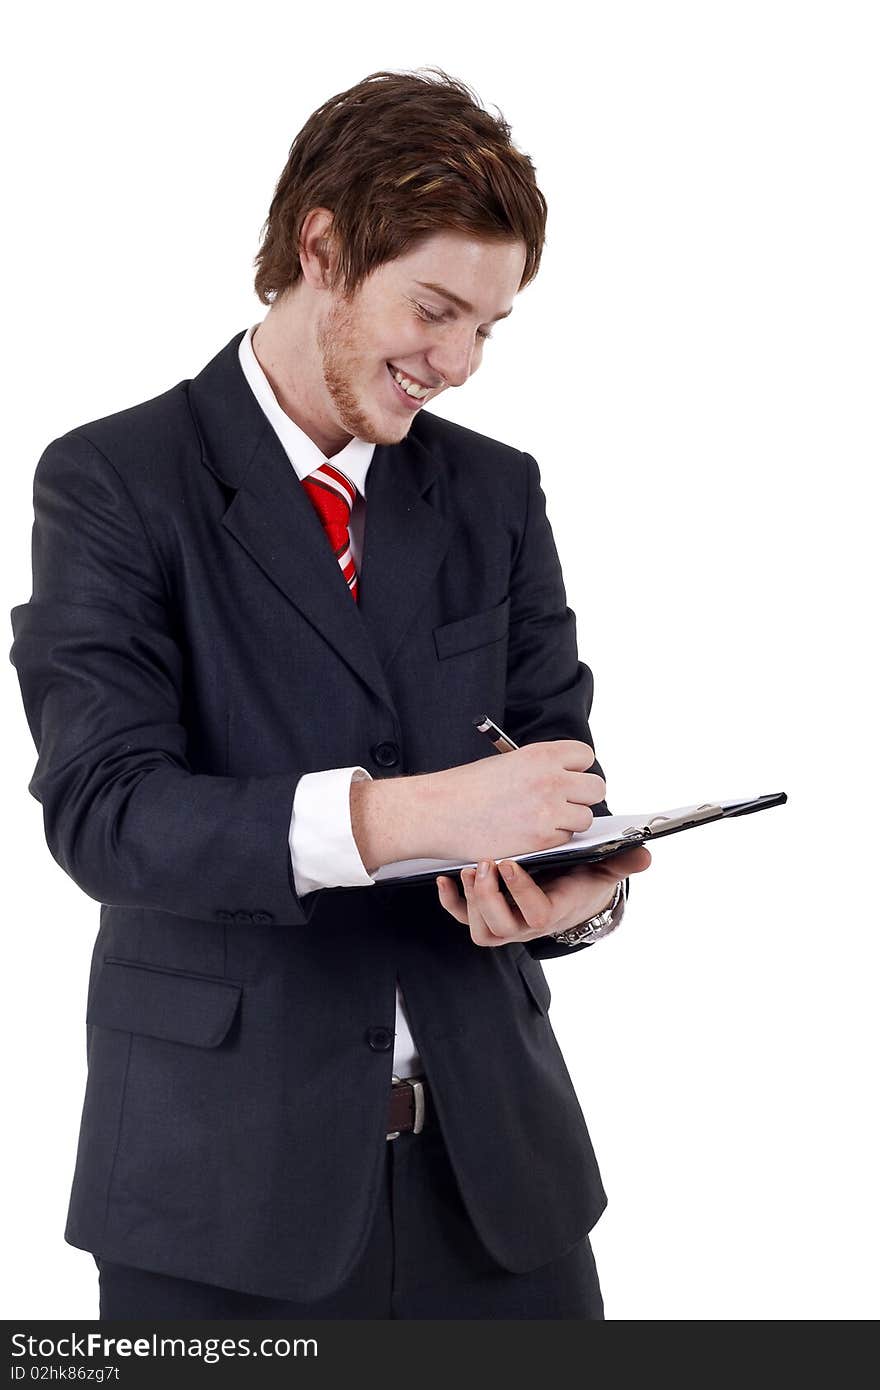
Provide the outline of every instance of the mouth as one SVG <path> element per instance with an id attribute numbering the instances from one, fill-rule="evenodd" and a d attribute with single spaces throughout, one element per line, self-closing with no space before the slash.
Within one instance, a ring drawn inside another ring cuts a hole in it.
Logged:
<path id="1" fill-rule="evenodd" d="M 397 399 L 408 407 L 410 411 L 417 411 L 424 403 L 427 398 L 427 394 L 423 397 L 413 397 L 399 385 L 395 379 L 393 373 L 399 369 L 393 368 L 391 364 L 386 362 L 389 378 Z"/>

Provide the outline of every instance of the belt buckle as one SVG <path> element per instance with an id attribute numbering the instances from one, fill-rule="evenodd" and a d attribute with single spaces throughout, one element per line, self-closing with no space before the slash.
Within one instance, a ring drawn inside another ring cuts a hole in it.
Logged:
<path id="1" fill-rule="evenodd" d="M 402 1078 L 392 1074 L 392 1090 L 396 1085 L 408 1084 L 412 1087 L 414 1103 L 414 1117 L 412 1131 L 406 1131 L 417 1134 L 423 1131 L 425 1112 L 424 1087 L 422 1081 L 416 1078 Z M 386 1141 L 395 1139 L 401 1135 L 402 1131 L 386 1132 Z"/>

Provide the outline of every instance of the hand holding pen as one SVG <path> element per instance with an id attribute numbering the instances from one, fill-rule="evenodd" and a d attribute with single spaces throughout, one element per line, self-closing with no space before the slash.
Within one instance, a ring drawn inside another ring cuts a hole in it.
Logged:
<path id="1" fill-rule="evenodd" d="M 492 946 L 552 933 L 585 920 L 605 907 L 620 878 L 647 868 L 652 860 L 648 851 L 639 847 L 595 865 L 577 865 L 554 874 L 540 886 L 527 869 L 511 860 L 495 865 L 498 858 L 565 845 L 575 832 L 589 829 L 593 819 L 591 806 L 605 799 L 605 780 L 587 770 L 596 760 L 591 746 L 576 740 L 545 741 L 520 747 L 492 720 L 484 716 L 473 720 L 475 729 L 489 738 L 499 752 L 517 754 L 512 758 L 485 759 L 451 770 L 462 793 L 459 846 L 470 845 L 469 854 L 479 855 L 478 868 L 460 871 L 466 902 L 457 895 L 452 877 L 438 876 L 437 885 L 441 904 L 458 921 L 469 926 L 476 945 Z M 468 815 L 465 780 L 469 775 L 482 799 L 474 804 L 479 816 Z M 473 820 L 473 841 L 465 834 Z M 492 847 L 495 835 L 505 848 Z"/>
<path id="2" fill-rule="evenodd" d="M 590 745 L 574 739 L 536 742 L 520 748 L 491 720 L 483 719 L 473 722 L 484 729 L 497 748 L 511 756 L 480 758 L 432 775 L 431 857 L 498 857 L 554 848 L 567 844 L 574 832 L 588 830 L 594 817 L 590 806 L 603 801 L 606 789 L 603 777 L 589 771 L 596 758 Z"/>

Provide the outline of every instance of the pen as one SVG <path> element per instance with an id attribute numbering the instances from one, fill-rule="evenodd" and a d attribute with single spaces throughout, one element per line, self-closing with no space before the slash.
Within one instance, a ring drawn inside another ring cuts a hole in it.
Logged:
<path id="1" fill-rule="evenodd" d="M 517 750 L 519 746 L 496 724 L 486 715 L 472 719 L 473 724 L 477 731 L 485 734 L 490 740 L 498 751 L 502 753 Z"/>

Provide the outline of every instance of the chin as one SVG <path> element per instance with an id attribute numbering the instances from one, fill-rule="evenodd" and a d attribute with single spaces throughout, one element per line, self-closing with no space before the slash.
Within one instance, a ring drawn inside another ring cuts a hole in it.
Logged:
<path id="1" fill-rule="evenodd" d="M 393 445 L 405 439 L 411 427 L 414 418 L 388 419 L 365 410 L 356 413 L 353 419 L 345 426 L 348 431 L 363 440 L 379 445 Z"/>
<path id="2" fill-rule="evenodd" d="M 394 432 L 387 428 L 372 429 L 370 436 L 370 441 L 378 445 L 393 445 L 401 442 L 408 435 L 411 424 L 405 422 Z"/>

